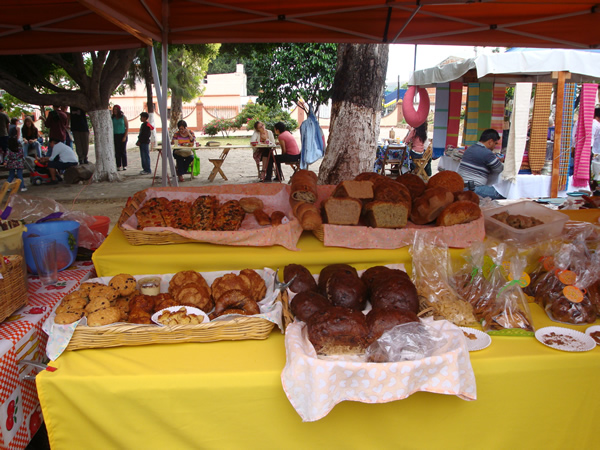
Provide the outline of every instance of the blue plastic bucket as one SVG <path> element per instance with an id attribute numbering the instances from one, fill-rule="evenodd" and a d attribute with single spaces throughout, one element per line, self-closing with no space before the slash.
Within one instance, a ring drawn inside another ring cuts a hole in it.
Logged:
<path id="1" fill-rule="evenodd" d="M 57 244 L 57 251 L 58 271 L 61 271 L 69 267 L 75 261 L 78 248 L 78 236 L 80 225 L 78 221 L 55 221 L 27 225 L 27 231 L 23 233 L 23 243 L 26 263 L 28 271 L 33 274 L 37 274 L 37 269 L 34 262 L 30 246 L 31 242 L 40 239 L 54 239 Z"/>

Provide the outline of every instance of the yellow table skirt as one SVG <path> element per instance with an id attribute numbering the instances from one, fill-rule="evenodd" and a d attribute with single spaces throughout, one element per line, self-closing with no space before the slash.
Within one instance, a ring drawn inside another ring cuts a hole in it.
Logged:
<path id="1" fill-rule="evenodd" d="M 162 345 L 67 352 L 51 364 L 58 369 L 54 372 L 42 371 L 37 378 L 37 387 L 52 448 L 224 449 L 229 448 L 296 449 L 317 448 L 341 449 L 356 448 L 443 448 L 447 449 L 482 448 L 488 449 L 525 448 L 595 448 L 597 444 L 597 423 L 600 394 L 597 384 L 600 371 L 600 347 L 585 353 L 562 352 L 544 346 L 532 337 L 492 337 L 492 346 L 470 355 L 477 383 L 477 401 L 467 402 L 453 396 L 417 393 L 405 400 L 376 405 L 353 402 L 340 403 L 323 420 L 304 424 L 287 399 L 281 385 L 280 375 L 285 363 L 284 336 L 275 330 L 266 341 L 250 341 Z M 537 305 L 532 305 L 535 325 L 540 326 L 554 325 Z"/>

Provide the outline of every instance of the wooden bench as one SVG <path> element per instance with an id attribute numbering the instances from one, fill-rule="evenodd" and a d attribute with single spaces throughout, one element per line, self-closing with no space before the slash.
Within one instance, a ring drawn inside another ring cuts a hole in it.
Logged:
<path id="1" fill-rule="evenodd" d="M 208 177 L 209 182 L 213 182 L 217 174 L 220 174 L 224 180 L 228 180 L 226 176 L 221 168 L 229 152 L 230 148 L 224 148 L 219 158 L 209 159 L 209 162 L 213 164 L 214 167 Z"/>

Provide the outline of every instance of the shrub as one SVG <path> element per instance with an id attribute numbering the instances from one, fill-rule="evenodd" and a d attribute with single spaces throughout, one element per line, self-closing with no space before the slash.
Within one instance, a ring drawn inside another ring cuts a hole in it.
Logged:
<path id="1" fill-rule="evenodd" d="M 236 129 L 240 128 L 236 123 L 235 119 L 215 119 L 205 125 L 203 129 L 203 133 L 207 135 L 214 136 L 220 133 L 226 138 L 229 137 L 229 134 Z"/>
<path id="2" fill-rule="evenodd" d="M 259 120 L 265 123 L 265 127 L 273 132 L 274 129 L 274 124 L 281 121 L 286 124 L 287 129 L 292 132 L 298 128 L 298 124 L 296 120 L 292 119 L 288 112 L 279 108 L 270 108 L 261 104 L 248 103 L 250 104 L 245 105 L 241 112 L 236 116 L 235 121 L 237 128 L 240 129 L 245 126 L 248 130 L 253 131 L 255 122 Z"/>

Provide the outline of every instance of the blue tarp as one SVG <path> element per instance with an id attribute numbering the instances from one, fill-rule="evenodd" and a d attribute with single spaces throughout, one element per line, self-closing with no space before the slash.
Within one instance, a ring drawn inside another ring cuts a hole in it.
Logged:
<path id="1" fill-rule="evenodd" d="M 384 99 L 384 106 L 386 107 L 391 105 L 395 103 L 398 99 L 402 100 L 407 90 L 408 89 L 396 89 L 393 91 L 385 94 Z"/>

